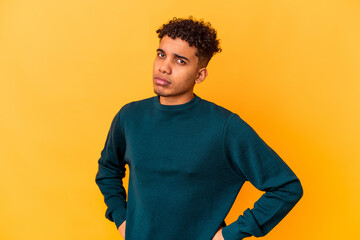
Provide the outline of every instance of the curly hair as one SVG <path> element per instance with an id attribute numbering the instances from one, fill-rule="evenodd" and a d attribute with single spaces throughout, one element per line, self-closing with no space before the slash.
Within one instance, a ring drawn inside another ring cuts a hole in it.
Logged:
<path id="1" fill-rule="evenodd" d="M 163 24 L 156 32 L 160 40 L 166 35 L 172 38 L 172 39 L 179 38 L 188 42 L 190 47 L 195 46 L 196 50 L 195 54 L 199 59 L 199 66 L 206 67 L 213 55 L 217 53 L 222 51 L 219 45 L 219 40 L 215 38 L 217 38 L 217 33 L 215 29 L 211 27 L 211 23 L 202 21 L 194 20 L 190 15 L 188 19 L 178 18 L 175 17 L 166 24 Z"/>

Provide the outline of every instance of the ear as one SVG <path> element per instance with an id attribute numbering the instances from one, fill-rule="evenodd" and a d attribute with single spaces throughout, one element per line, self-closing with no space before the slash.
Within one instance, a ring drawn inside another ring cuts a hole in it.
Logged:
<path id="1" fill-rule="evenodd" d="M 201 68 L 201 70 L 200 68 L 198 72 L 198 76 L 195 80 L 195 83 L 199 84 L 200 83 L 205 80 L 206 76 L 207 78 L 208 73 L 206 68 Z"/>

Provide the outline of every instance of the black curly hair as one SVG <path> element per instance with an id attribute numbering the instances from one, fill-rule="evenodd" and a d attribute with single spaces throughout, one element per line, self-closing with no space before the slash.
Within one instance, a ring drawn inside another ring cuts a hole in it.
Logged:
<path id="1" fill-rule="evenodd" d="M 156 32 L 160 40 L 166 35 L 172 38 L 172 39 L 179 38 L 188 42 L 190 47 L 194 45 L 197 50 L 195 54 L 199 59 L 199 67 L 206 67 L 213 55 L 217 53 L 222 51 L 219 45 L 219 40 L 215 38 L 217 38 L 217 33 L 215 29 L 211 27 L 211 24 L 202 20 L 199 21 L 194 19 L 191 15 L 187 19 L 175 17 L 166 24 L 163 24 Z"/>

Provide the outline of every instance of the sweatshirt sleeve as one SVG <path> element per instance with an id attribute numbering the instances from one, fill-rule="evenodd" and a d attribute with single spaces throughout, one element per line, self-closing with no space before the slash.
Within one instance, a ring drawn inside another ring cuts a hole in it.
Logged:
<path id="1" fill-rule="evenodd" d="M 115 222 L 117 229 L 126 218 L 126 192 L 124 188 L 122 180 L 125 175 L 125 163 L 124 159 L 125 145 L 125 140 L 120 125 L 120 110 L 114 118 L 111 124 L 103 150 L 101 152 L 101 156 L 98 162 L 98 171 L 96 175 L 95 181 L 104 197 L 105 204 L 107 205 L 107 209 L 105 215 L 109 220 Z"/>
<path id="2" fill-rule="evenodd" d="M 236 114 L 234 114 L 229 117 L 224 130 L 224 149 L 226 157 L 231 163 L 235 171 L 243 181 L 249 181 L 258 189 L 265 192 L 255 203 L 253 208 L 245 210 L 243 214 L 235 221 L 229 225 L 223 228 L 222 232 L 225 240 L 239 240 L 251 236 L 260 237 L 265 235 L 278 224 L 295 205 L 299 201 L 303 194 L 302 187 L 299 180 L 293 172 L 279 156 L 259 137 L 255 131 Z"/>

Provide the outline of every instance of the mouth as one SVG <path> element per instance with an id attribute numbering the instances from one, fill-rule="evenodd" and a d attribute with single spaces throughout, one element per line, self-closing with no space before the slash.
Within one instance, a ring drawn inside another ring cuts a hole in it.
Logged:
<path id="1" fill-rule="evenodd" d="M 165 86 L 171 84 L 171 82 L 166 79 L 158 77 L 154 77 L 155 84 Z"/>

